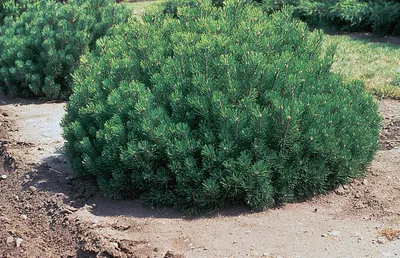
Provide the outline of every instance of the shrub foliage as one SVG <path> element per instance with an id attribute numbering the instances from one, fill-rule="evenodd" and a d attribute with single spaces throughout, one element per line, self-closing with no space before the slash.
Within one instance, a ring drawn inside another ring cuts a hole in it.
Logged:
<path id="1" fill-rule="evenodd" d="M 393 34 L 400 35 L 400 1 L 396 0 L 303 0 L 299 1 L 295 0 L 266 0 L 265 5 L 266 9 L 271 12 L 281 9 L 285 4 L 294 7 L 295 15 L 312 25 L 332 27 L 336 29 L 342 29 L 352 31 L 371 31 L 376 34 L 381 35 Z"/>
<path id="2" fill-rule="evenodd" d="M 99 40 L 96 49 L 82 59 L 81 67 L 74 75 L 74 90 L 67 106 L 67 113 L 63 120 L 64 136 L 67 141 L 66 149 L 72 165 L 81 175 L 94 175 L 102 191 L 113 198 L 138 197 L 151 206 L 170 205 L 189 213 L 219 208 L 231 203 L 246 204 L 255 210 L 261 210 L 279 203 L 298 200 L 325 191 L 338 184 L 347 182 L 350 177 L 360 176 L 376 151 L 380 120 L 373 97 L 365 92 L 361 82 L 344 83 L 340 77 L 330 72 L 334 48 L 322 49 L 323 34 L 319 31 L 310 32 L 305 24 L 292 18 L 287 10 L 267 17 L 260 9 L 236 0 L 226 2 L 225 8 L 215 8 L 208 2 L 199 2 L 195 8 L 186 7 L 178 10 L 177 18 L 166 16 L 159 9 L 143 15 L 143 23 L 134 22 L 113 29 L 108 36 Z"/>
<path id="3" fill-rule="evenodd" d="M 78 64 L 80 56 L 94 46 L 97 39 L 105 35 L 108 29 L 116 24 L 127 21 L 128 13 L 122 6 L 118 6 L 112 0 L 89 0 L 70 0 L 63 3 L 52 0 L 36 1 L 28 0 L 10 1 L 4 3 L 4 23 L 1 27 L 0 34 L 0 86 L 11 95 L 44 97 L 48 99 L 66 99 L 71 92 L 71 74 Z"/>

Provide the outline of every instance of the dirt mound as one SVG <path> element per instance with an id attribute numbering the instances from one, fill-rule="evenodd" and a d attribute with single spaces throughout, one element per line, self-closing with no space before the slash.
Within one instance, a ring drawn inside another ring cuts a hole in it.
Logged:
<path id="1" fill-rule="evenodd" d="M 1 112 L 0 119 L 0 135 L 2 138 L 0 145 L 0 173 L 2 177 L 0 184 L 0 257 L 43 257 L 44 253 L 47 257 L 60 257 L 75 256 L 74 232 L 63 225 L 63 216 L 53 215 L 49 216 L 49 209 L 61 201 L 60 196 L 51 196 L 47 193 L 40 192 L 33 187 L 28 189 L 25 184 L 30 180 L 27 172 L 32 170 L 31 167 L 20 162 L 15 163 L 8 153 L 6 148 L 10 145 L 20 146 L 21 151 L 23 152 L 24 146 L 12 141 L 8 140 L 8 135 L 15 128 L 11 121 L 8 117 L 8 113 Z"/>
<path id="2" fill-rule="evenodd" d="M 60 120 L 63 113 L 63 103 L 34 103 L 26 101 L 22 103 L 6 105 L 0 108 L 0 257 L 128 257 L 146 257 L 155 250 L 147 246 L 147 242 L 126 240 L 117 242 L 112 238 L 100 235 L 93 231 L 97 224 L 83 215 L 90 211 L 89 203 L 93 193 L 99 192 L 94 183 L 88 180 L 75 177 L 62 153 L 63 142 L 61 137 Z M 124 231 L 124 227 L 115 223 L 114 228 L 120 231 Z M 174 257 L 172 252 L 168 252 L 168 257 Z M 80 213 L 81 217 L 75 215 Z"/>

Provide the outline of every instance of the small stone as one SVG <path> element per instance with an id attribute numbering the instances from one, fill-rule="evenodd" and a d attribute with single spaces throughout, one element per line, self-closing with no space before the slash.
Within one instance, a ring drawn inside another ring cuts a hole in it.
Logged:
<path id="1" fill-rule="evenodd" d="M 40 147 L 36 150 L 40 151 L 44 151 L 44 148 Z"/>
<path id="2" fill-rule="evenodd" d="M 384 237 L 378 237 L 377 239 L 377 243 L 382 244 L 386 241 L 385 240 Z"/>
<path id="3" fill-rule="evenodd" d="M 333 236 L 340 236 L 341 232 L 339 231 L 330 231 L 329 230 L 328 235 Z"/>
<path id="4" fill-rule="evenodd" d="M 355 203 L 354 208 L 358 209 L 362 209 L 366 207 L 366 203 L 365 205 L 361 200 L 359 200 Z"/>
<path id="5" fill-rule="evenodd" d="M 396 254 L 386 251 L 382 251 L 381 253 L 383 257 L 394 257 Z"/>
<path id="6" fill-rule="evenodd" d="M 29 186 L 29 188 L 28 189 L 33 193 L 37 191 L 37 188 L 34 186 Z"/>
<path id="7" fill-rule="evenodd" d="M 80 187 L 82 188 L 79 188 L 76 192 L 74 196 L 74 198 L 82 198 L 84 195 L 85 191 L 86 191 L 84 187 Z"/>
<path id="8" fill-rule="evenodd" d="M 53 164 L 59 164 L 63 161 L 59 160 L 61 159 L 57 157 L 55 158 L 53 158 L 52 161 Z"/>
<path id="9" fill-rule="evenodd" d="M 359 241 L 363 239 L 362 235 L 358 232 L 355 232 L 354 235 L 357 239 Z"/>
<path id="10" fill-rule="evenodd" d="M 363 185 L 368 185 L 368 180 L 367 179 L 363 179 L 362 184 Z"/>
<path id="11" fill-rule="evenodd" d="M 92 223 L 95 225 L 93 226 L 97 226 L 99 222 L 98 218 L 93 218 Z"/>
<path id="12" fill-rule="evenodd" d="M 119 248 L 119 244 L 116 242 L 111 242 L 111 243 L 115 248 Z"/>
<path id="13" fill-rule="evenodd" d="M 158 248 L 156 246 L 153 250 L 154 252 L 158 252 Z"/>
<path id="14" fill-rule="evenodd" d="M 4 180 L 7 179 L 7 175 L 4 174 L 0 176 L 0 180 Z"/>
<path id="15" fill-rule="evenodd" d="M 348 185 L 343 185 L 343 189 L 345 190 L 349 190 L 350 188 L 350 186 Z"/>
<path id="16" fill-rule="evenodd" d="M 25 175 L 26 180 L 27 179 L 30 179 L 30 175 Z"/>
<path id="17" fill-rule="evenodd" d="M 23 214 L 22 216 L 21 214 L 21 219 L 26 220 L 27 219 L 27 215 Z"/>
<path id="18" fill-rule="evenodd" d="M 14 241 L 14 238 L 12 236 L 8 236 L 10 237 L 7 237 L 6 242 L 6 244 L 10 246 Z"/>
<path id="19" fill-rule="evenodd" d="M 61 210 L 60 213 L 63 214 L 72 214 L 72 213 L 77 211 L 78 209 L 75 208 L 69 205 L 65 205 L 64 207 L 65 208 Z"/>
<path id="20" fill-rule="evenodd" d="M 265 252 L 264 251 L 263 256 L 270 256 L 272 254 L 269 252 Z"/>
<path id="21" fill-rule="evenodd" d="M 92 197 L 92 194 L 89 192 L 85 191 L 84 195 L 82 196 L 87 199 L 88 199 Z"/>
<path id="22" fill-rule="evenodd" d="M 339 186 L 336 190 L 335 188 L 335 193 L 338 195 L 344 195 L 345 194 L 345 190 L 344 190 L 343 186 Z"/>
<path id="23" fill-rule="evenodd" d="M 69 176 L 64 179 L 68 180 L 72 180 L 71 181 L 75 179 L 75 177 L 73 176 Z"/>
<path id="24" fill-rule="evenodd" d="M 17 238 L 15 242 L 16 243 L 16 247 L 18 248 L 22 245 L 23 241 L 23 239 L 21 238 Z"/>
<path id="25" fill-rule="evenodd" d="M 322 234 L 321 237 L 327 237 L 327 235 L 326 234 Z"/>

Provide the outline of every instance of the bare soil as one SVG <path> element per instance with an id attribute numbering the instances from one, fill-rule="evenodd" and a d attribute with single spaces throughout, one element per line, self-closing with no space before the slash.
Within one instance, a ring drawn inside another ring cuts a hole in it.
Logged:
<path id="1" fill-rule="evenodd" d="M 352 181 L 323 196 L 318 196 L 302 203 L 287 204 L 282 207 L 259 213 L 252 213 L 244 207 L 232 207 L 212 212 L 200 217 L 186 217 L 170 208 L 156 209 L 146 209 L 136 200 L 112 201 L 105 198 L 90 179 L 76 177 L 63 154 L 64 142 L 59 124 L 64 113 L 64 103 L 42 103 L 25 100 L 14 101 L 0 95 L 0 175 L 5 175 L 6 179 L 0 179 L 0 257 L 7 257 L 299 257 L 400 257 L 400 101 L 380 101 L 380 110 L 384 119 L 380 142 L 381 148 L 368 170 L 365 178 Z"/>

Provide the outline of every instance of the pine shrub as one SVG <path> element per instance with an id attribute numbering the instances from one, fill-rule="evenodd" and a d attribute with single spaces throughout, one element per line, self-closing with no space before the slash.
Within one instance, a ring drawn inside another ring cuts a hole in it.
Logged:
<path id="1" fill-rule="evenodd" d="M 128 10 L 111 0 L 69 0 L 63 3 L 61 1 L 49 0 L 40 1 L 22 0 L 16 1 L 12 0 L 5 3 L 7 13 L 0 31 L 0 85 L 6 93 L 15 96 L 30 96 L 43 97 L 47 99 L 66 99 L 70 95 L 72 79 L 71 74 L 78 65 L 80 56 L 95 46 L 95 41 L 106 34 L 108 29 L 118 23 L 125 23 L 129 16 Z"/>
<path id="2" fill-rule="evenodd" d="M 178 16 L 174 18 L 157 9 L 144 14 L 142 23 L 134 22 L 114 28 L 108 36 L 99 40 L 94 51 L 83 57 L 80 69 L 75 72 L 73 92 L 67 106 L 67 113 L 62 122 L 67 152 L 72 165 L 78 173 L 95 177 L 101 189 L 112 198 L 140 198 L 150 206 L 171 206 L 191 214 L 223 207 L 229 203 L 245 204 L 254 210 L 263 210 L 271 206 L 298 200 L 326 191 L 339 184 L 348 182 L 349 178 L 361 176 L 376 152 L 380 120 L 376 102 L 359 81 L 348 83 L 330 71 L 334 50 L 332 46 L 327 49 L 322 47 L 323 36 L 321 31 L 310 32 L 305 24 L 293 18 L 287 10 L 268 16 L 259 8 L 238 0 L 225 2 L 224 8 L 213 7 L 210 2 L 202 1 L 195 7 L 178 8 Z"/>

